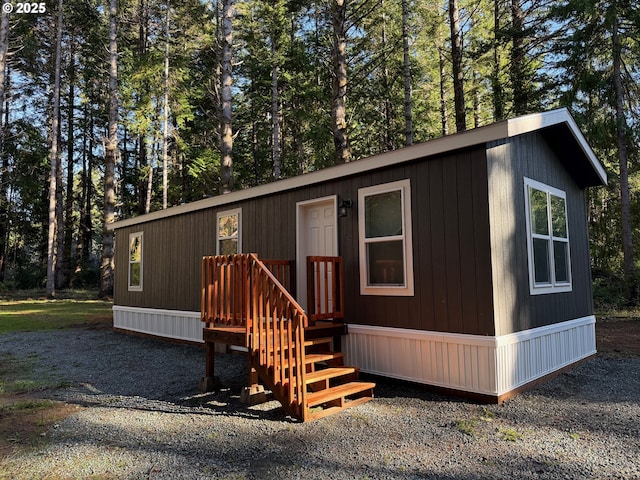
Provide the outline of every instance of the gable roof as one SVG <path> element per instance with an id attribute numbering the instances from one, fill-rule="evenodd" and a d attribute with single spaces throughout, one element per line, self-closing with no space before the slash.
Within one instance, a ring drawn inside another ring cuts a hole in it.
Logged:
<path id="1" fill-rule="evenodd" d="M 440 154 L 538 131 L 549 141 L 561 160 L 583 187 L 608 184 L 606 172 L 567 109 L 561 108 L 555 110 L 527 115 L 499 122 L 395 150 L 386 152 L 348 163 L 325 168 L 320 170 L 254 187 L 225 194 L 118 221 L 108 225 L 107 229 L 112 230 L 185 213 L 219 206 L 324 182 L 334 179 L 349 176 Z"/>

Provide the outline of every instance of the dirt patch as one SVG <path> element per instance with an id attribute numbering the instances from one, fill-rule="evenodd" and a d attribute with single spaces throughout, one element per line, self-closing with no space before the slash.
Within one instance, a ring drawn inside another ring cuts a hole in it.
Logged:
<path id="1" fill-rule="evenodd" d="M 51 427 L 74 412 L 80 407 L 58 402 L 33 398 L 28 395 L 0 395 L 0 458 L 14 454 L 19 450 L 37 447 L 47 441 L 47 433 Z"/>
<path id="2" fill-rule="evenodd" d="M 597 349 L 600 355 L 609 356 L 640 356 L 640 318 L 618 317 L 605 317 L 597 319 L 596 326 L 596 337 Z"/>
<path id="3" fill-rule="evenodd" d="M 89 316 L 81 323 L 74 325 L 74 327 L 81 328 L 86 328 L 98 330 L 107 330 L 113 328 L 113 316 L 111 315 L 102 316 L 98 315 L 93 316 Z"/>

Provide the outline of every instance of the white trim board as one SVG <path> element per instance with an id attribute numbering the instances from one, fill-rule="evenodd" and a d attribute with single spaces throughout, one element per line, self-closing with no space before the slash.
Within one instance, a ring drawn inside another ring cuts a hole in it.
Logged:
<path id="1" fill-rule="evenodd" d="M 363 372 L 456 390 L 498 397 L 596 353 L 595 338 L 595 316 L 589 316 L 552 325 L 501 336 L 482 336 L 357 325 L 348 325 L 349 333 L 342 341 L 347 363 L 359 366 Z"/>
<path id="2" fill-rule="evenodd" d="M 202 333 L 203 325 L 200 312 L 183 311 L 121 306 L 113 305 L 114 328 L 161 337 L 194 342 L 204 343 Z"/>
<path id="3" fill-rule="evenodd" d="M 181 205 L 135 217 L 118 221 L 106 226 L 108 231 L 195 211 L 230 204 L 244 200 L 295 189 L 410 161 L 528 133 L 556 125 L 565 124 L 590 165 L 604 184 L 608 183 L 606 173 L 566 107 L 554 110 L 527 115 L 450 135 L 396 150 L 383 153 L 359 160 L 258 186 Z"/>

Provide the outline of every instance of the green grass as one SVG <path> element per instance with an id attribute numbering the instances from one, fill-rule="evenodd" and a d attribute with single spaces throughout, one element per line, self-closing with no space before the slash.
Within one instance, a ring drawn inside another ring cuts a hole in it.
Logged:
<path id="1" fill-rule="evenodd" d="M 99 300 L 75 299 L 49 300 L 39 299 L 31 299 L 27 300 L 0 300 L 0 334 L 19 331 L 23 332 L 61 329 L 76 325 L 94 321 L 101 318 L 111 317 L 111 311 L 112 303 Z"/>
<path id="2" fill-rule="evenodd" d="M 472 436 L 476 436 L 477 428 L 479 423 L 477 418 L 473 418 L 469 419 L 455 420 L 455 428 L 460 432 L 467 435 Z"/>
<path id="3" fill-rule="evenodd" d="M 508 429 L 501 429 L 500 431 L 503 440 L 512 442 L 516 442 L 523 439 L 524 435 L 511 428 L 506 428 Z"/>
<path id="4" fill-rule="evenodd" d="M 0 405 L 0 416 L 5 415 L 10 412 L 32 412 L 44 410 L 49 408 L 53 406 L 53 402 L 49 400 L 39 399 L 29 399 L 5 405 Z"/>

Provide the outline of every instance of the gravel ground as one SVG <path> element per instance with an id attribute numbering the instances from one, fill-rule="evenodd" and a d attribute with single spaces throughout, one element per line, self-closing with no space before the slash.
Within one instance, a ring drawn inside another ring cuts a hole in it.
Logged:
<path id="1" fill-rule="evenodd" d="M 484 405 L 429 393 L 418 387 L 379 380 L 374 401 L 308 424 L 297 423 L 283 413 L 276 401 L 249 408 L 238 401 L 246 369 L 245 357 L 237 355 L 218 355 L 216 368 L 225 387 L 211 394 L 200 394 L 195 387 L 205 368 L 202 349 L 123 335 L 110 330 L 82 328 L 64 331 L 0 335 L 0 358 L 29 362 L 32 376 L 52 386 L 36 395 L 78 406 L 72 414 L 49 429 L 46 446 L 11 456 L 0 463 L 0 478 L 189 479 L 473 479 L 640 479 L 640 356 L 599 356 L 500 406 Z"/>

